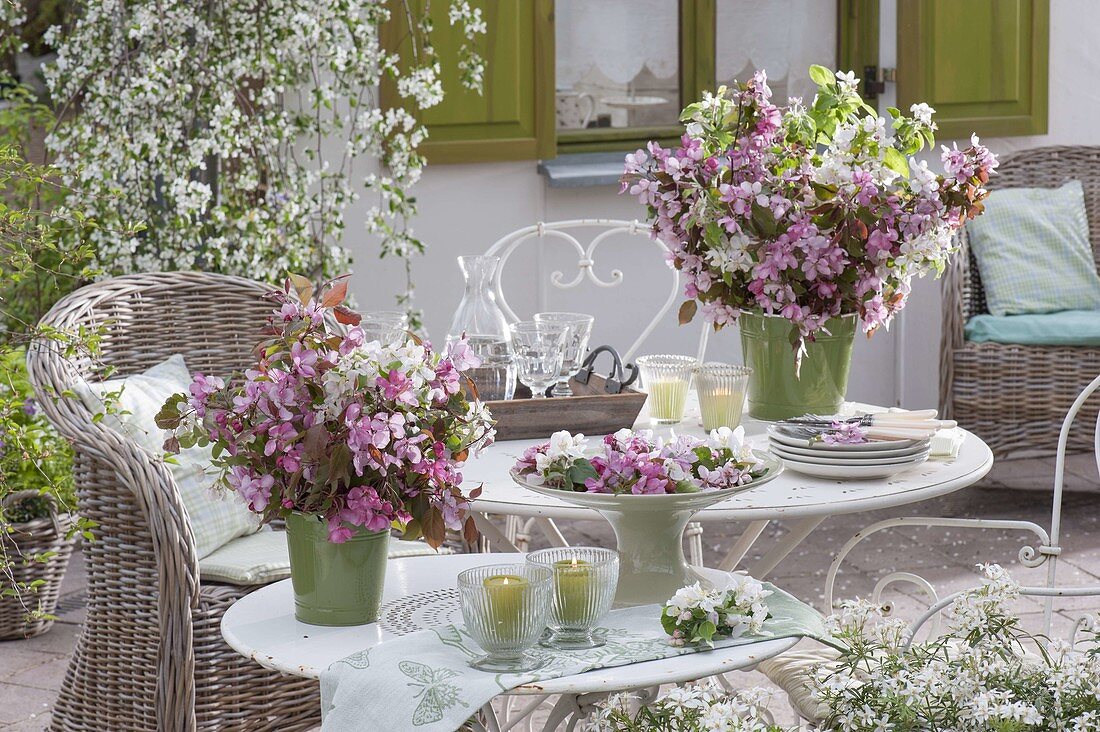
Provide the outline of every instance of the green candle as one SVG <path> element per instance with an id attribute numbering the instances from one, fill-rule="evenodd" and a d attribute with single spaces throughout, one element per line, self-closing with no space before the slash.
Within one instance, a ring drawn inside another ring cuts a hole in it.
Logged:
<path id="1" fill-rule="evenodd" d="M 593 612 L 594 597 L 597 590 L 596 584 L 597 578 L 589 562 L 574 558 L 555 561 L 554 569 L 556 604 L 560 623 L 566 627 L 586 626 L 590 621 L 589 615 Z"/>
<path id="2" fill-rule="evenodd" d="M 487 596 L 491 621 L 497 632 L 499 640 L 506 642 L 515 642 L 521 629 L 525 595 L 529 583 L 526 578 L 516 575 L 495 575 L 486 578 L 483 582 Z"/>
<path id="3" fill-rule="evenodd" d="M 743 407 L 744 395 L 739 392 L 727 392 L 723 391 L 709 392 L 700 391 L 700 407 L 704 430 L 712 430 L 722 426 L 736 428 L 740 422 Z"/>
<path id="4" fill-rule="evenodd" d="M 649 397 L 649 408 L 651 418 L 659 422 L 678 422 L 683 416 L 689 385 L 688 379 L 671 379 L 669 380 L 655 380 L 647 385 Z"/>

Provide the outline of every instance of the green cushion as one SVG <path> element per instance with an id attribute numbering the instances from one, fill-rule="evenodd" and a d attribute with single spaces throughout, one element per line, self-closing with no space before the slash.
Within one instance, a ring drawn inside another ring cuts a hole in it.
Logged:
<path id="1" fill-rule="evenodd" d="M 1071 181 L 1059 188 L 1018 188 L 993 191 L 986 202 L 985 213 L 968 224 L 971 246 L 976 258 L 990 315 L 998 316 L 1031 313 L 1047 313 L 1068 310 L 1100 310 L 1100 282 L 1092 252 L 1082 186 L 1079 181 Z"/>
<path id="2" fill-rule="evenodd" d="M 979 315 L 972 318 L 965 324 L 965 336 L 968 341 L 1029 345 L 1064 346 L 1100 346 L 1100 310 L 1074 310 L 1055 313 L 1005 316 Z"/>
<path id="3" fill-rule="evenodd" d="M 120 414 L 106 414 L 103 423 L 130 438 L 157 458 L 163 457 L 164 432 L 155 425 L 155 416 L 169 396 L 179 392 L 186 392 L 191 382 L 191 376 L 181 355 L 177 354 L 139 374 L 95 383 L 79 383 L 73 389 L 92 414 L 105 412 L 103 396 L 117 393 Z M 198 558 L 203 558 L 234 538 L 255 532 L 259 525 L 259 519 L 236 494 L 216 489 L 211 471 L 211 448 L 198 446 L 182 450 L 175 460 L 167 465 L 174 479 L 187 512 L 195 539 Z"/>
<path id="4" fill-rule="evenodd" d="M 262 585 L 290 577 L 290 563 L 285 531 L 273 531 L 265 526 L 264 530 L 232 540 L 201 560 L 199 564 L 201 580 L 205 582 L 219 582 L 241 586 Z M 422 541 L 403 541 L 396 537 L 391 537 L 388 555 L 390 559 L 452 553 L 443 547 L 437 552 Z"/>

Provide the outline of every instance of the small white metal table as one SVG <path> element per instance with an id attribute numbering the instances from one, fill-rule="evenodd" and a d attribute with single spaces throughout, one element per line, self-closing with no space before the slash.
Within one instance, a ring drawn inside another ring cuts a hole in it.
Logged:
<path id="1" fill-rule="evenodd" d="M 226 611 L 221 622 L 221 633 L 230 647 L 268 669 L 303 677 L 316 678 L 332 663 L 353 653 L 426 628 L 462 622 L 457 593 L 457 574 L 470 567 L 522 560 L 523 554 L 464 554 L 391 559 L 388 564 L 379 621 L 359 627 L 327 627 L 304 624 L 294 619 L 292 581 L 288 579 L 264 587 L 241 598 Z M 799 639 L 786 638 L 589 672 L 517 687 L 507 694 L 527 698 L 527 702 L 505 720 L 497 720 L 491 707 L 485 710 L 489 729 L 509 730 L 550 695 L 561 695 L 547 719 L 547 730 L 566 720 L 577 720 L 589 711 L 592 704 L 613 692 L 654 688 L 664 684 L 685 682 L 747 668 L 790 649 Z M 705 574 L 720 575 L 719 570 L 703 570 Z"/>
<path id="2" fill-rule="evenodd" d="M 767 484 L 736 493 L 729 499 L 704 509 L 694 517 L 696 522 L 742 522 L 746 528 L 717 567 L 727 571 L 735 569 L 772 520 L 788 522 L 790 532 L 747 570 L 755 577 L 764 578 L 828 517 L 911 504 L 957 491 L 978 482 L 993 466 L 993 453 L 977 435 L 966 432 L 958 457 L 950 460 L 933 459 L 888 479 L 844 480 L 814 478 L 788 470 Z M 510 551 L 518 548 L 486 515 L 517 517 L 520 521 L 533 520 L 554 545 L 565 545 L 565 539 L 550 520 L 601 520 L 594 510 L 571 505 L 517 486 L 509 477 L 509 471 L 526 448 L 545 440 L 498 441 L 463 468 L 465 490 L 481 484 L 482 492 L 472 505 L 480 530 L 495 545 Z M 656 434 L 688 434 L 705 436 L 691 404 L 687 416 L 680 426 L 653 428 Z M 746 419 L 744 426 L 754 448 L 767 448 L 766 423 Z M 644 411 L 635 428 L 650 428 Z M 701 556 L 692 556 L 692 563 L 701 564 Z"/>

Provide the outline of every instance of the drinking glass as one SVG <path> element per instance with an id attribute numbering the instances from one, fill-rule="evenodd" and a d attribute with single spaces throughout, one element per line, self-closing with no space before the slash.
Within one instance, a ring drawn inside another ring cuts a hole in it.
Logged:
<path id="1" fill-rule="evenodd" d="M 651 355 L 639 357 L 636 362 L 640 370 L 644 388 L 649 396 L 648 402 L 651 421 L 657 424 L 675 424 L 680 422 L 683 417 L 692 371 L 697 362 L 694 357 L 678 355 Z"/>
<path id="2" fill-rule="evenodd" d="M 488 565 L 463 571 L 457 576 L 461 610 L 467 632 L 488 655 L 470 661 L 471 667 L 494 672 L 516 672 L 533 670 L 547 664 L 548 658 L 528 652 L 537 642 L 545 629 L 550 607 L 553 577 L 550 569 L 529 563 Z"/>
<path id="3" fill-rule="evenodd" d="M 380 310 L 382 311 L 369 311 L 362 314 L 359 326 L 365 334 L 367 342 L 378 341 L 384 346 L 398 346 L 403 344 L 408 334 L 409 322 L 407 313 L 399 311 Z"/>
<path id="4" fill-rule="evenodd" d="M 567 328 L 565 324 L 528 321 L 521 321 L 510 325 L 512 349 L 520 380 L 531 388 L 532 398 L 545 398 L 547 389 L 558 380 L 562 367 L 563 357 Z"/>
<path id="5" fill-rule="evenodd" d="M 594 547 L 566 547 L 544 549 L 527 554 L 527 562 L 550 569 L 553 573 L 553 590 L 548 624 L 551 634 L 542 645 L 563 650 L 573 650 L 600 647 L 607 641 L 603 638 L 594 636 L 593 631 L 611 607 L 617 586 L 619 570 L 619 556 L 616 550 Z"/>
<path id="6" fill-rule="evenodd" d="M 559 377 L 550 395 L 555 397 L 572 396 L 569 381 L 579 369 L 588 350 L 588 344 L 595 317 L 586 314 L 563 312 L 545 312 L 534 314 L 534 321 L 538 323 L 561 323 L 567 326 L 562 367 Z"/>
<path id="7" fill-rule="evenodd" d="M 703 428 L 708 431 L 724 426 L 732 428 L 739 426 L 742 416 L 748 380 L 753 369 L 744 366 L 713 362 L 694 367 L 695 388 L 699 399 Z"/>

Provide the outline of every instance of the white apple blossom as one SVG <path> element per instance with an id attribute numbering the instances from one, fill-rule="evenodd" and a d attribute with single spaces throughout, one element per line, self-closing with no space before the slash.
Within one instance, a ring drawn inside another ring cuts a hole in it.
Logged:
<path id="1" fill-rule="evenodd" d="M 367 231 L 378 238 L 383 253 L 407 259 L 424 248 L 407 226 L 417 209 L 408 189 L 418 181 L 425 161 L 417 149 L 428 133 L 412 114 L 442 100 L 439 63 L 432 49 L 427 18 L 403 12 L 414 24 L 405 37 L 414 50 L 403 63 L 379 36 L 393 5 L 385 0 L 339 0 L 321 3 L 293 0 L 194 3 L 189 0 L 105 0 L 79 3 L 70 27 L 49 29 L 46 41 L 58 48 L 58 60 L 44 70 L 51 95 L 68 113 L 48 140 L 68 188 L 67 211 L 96 218 L 100 225 L 89 235 L 97 249 L 98 267 L 105 275 L 171 269 L 207 269 L 276 282 L 289 271 L 332 274 L 345 270 L 349 260 L 342 244 L 346 209 L 365 193 L 374 201 L 365 217 Z M 464 32 L 463 81 L 479 88 L 483 69 L 469 42 L 486 29 L 483 17 L 464 0 L 453 0 L 449 21 Z M 386 79 L 394 79 L 399 103 L 382 110 L 378 90 Z M 145 222 L 137 237 L 118 237 L 114 223 Z M 381 163 L 379 172 L 370 172 L 372 158 Z M 408 305 L 411 283 L 401 302 Z"/>

